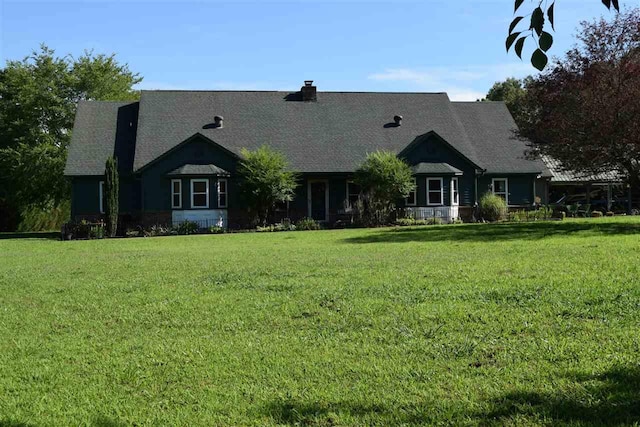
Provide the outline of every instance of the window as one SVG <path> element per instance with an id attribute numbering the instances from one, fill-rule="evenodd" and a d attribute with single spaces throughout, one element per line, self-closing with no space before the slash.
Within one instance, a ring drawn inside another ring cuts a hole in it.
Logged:
<path id="1" fill-rule="evenodd" d="M 356 184 L 352 181 L 347 181 L 347 195 L 348 209 L 352 209 L 356 206 L 359 199 L 361 190 L 360 186 Z"/>
<path id="2" fill-rule="evenodd" d="M 459 178 L 455 177 L 451 179 L 451 204 L 452 206 L 457 205 L 459 205 L 459 184 L 458 179 Z"/>
<path id="3" fill-rule="evenodd" d="M 492 189 L 494 194 L 503 198 L 508 206 L 509 203 L 508 198 L 508 180 L 505 178 L 492 178 Z"/>
<path id="4" fill-rule="evenodd" d="M 209 179 L 191 179 L 191 208 L 209 208 Z"/>
<path id="5" fill-rule="evenodd" d="M 443 182 L 442 178 L 427 178 L 427 205 L 443 205 Z"/>
<path id="6" fill-rule="evenodd" d="M 413 177 L 413 182 L 414 186 L 413 190 L 409 193 L 408 197 L 405 200 L 406 205 L 409 206 L 415 206 L 417 203 L 417 179 Z"/>
<path id="7" fill-rule="evenodd" d="M 99 212 L 103 214 L 105 213 L 105 209 L 106 203 L 104 187 L 104 181 L 100 181 L 99 184 Z"/>
<path id="8" fill-rule="evenodd" d="M 217 184 L 218 202 L 218 207 L 221 208 L 226 208 L 227 206 L 227 180 L 225 179 L 219 179 Z"/>
<path id="9" fill-rule="evenodd" d="M 172 179 L 171 182 L 172 204 L 172 208 L 177 209 L 182 208 L 182 181 L 179 179 Z"/>

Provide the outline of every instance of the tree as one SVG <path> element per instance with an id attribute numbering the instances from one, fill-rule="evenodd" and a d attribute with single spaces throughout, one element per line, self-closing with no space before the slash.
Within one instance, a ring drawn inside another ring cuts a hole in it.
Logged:
<path id="1" fill-rule="evenodd" d="M 288 163 L 284 155 L 271 149 L 267 146 L 262 146 L 255 151 L 241 150 L 242 159 L 238 169 L 238 173 L 241 179 L 240 184 L 256 223 L 265 225 L 275 206 L 278 202 L 287 202 L 293 200 L 297 183 L 297 175 L 289 170 Z"/>
<path id="2" fill-rule="evenodd" d="M 483 101 L 504 101 L 518 126 L 520 126 L 523 120 L 526 120 L 526 117 L 524 107 L 524 102 L 526 95 L 526 86 L 533 80 L 531 76 L 529 76 L 523 79 L 509 78 L 502 82 L 496 82 L 489 90 L 486 97 Z"/>
<path id="3" fill-rule="evenodd" d="M 104 186 L 106 206 L 105 207 L 107 234 L 111 237 L 115 237 L 118 223 L 119 207 L 119 175 L 118 171 L 117 158 L 112 156 L 107 159 L 105 166 L 105 182 Z"/>
<path id="4" fill-rule="evenodd" d="M 388 222 L 399 200 L 406 198 L 414 188 L 413 174 L 409 165 L 392 152 L 386 151 L 377 151 L 367 155 L 363 163 L 355 173 L 355 181 L 361 188 L 364 194 L 364 207 L 366 219 L 373 224 L 382 224 Z"/>
<path id="5" fill-rule="evenodd" d="M 538 0 L 538 5 L 533 10 L 530 15 L 529 26 L 519 31 L 515 31 L 521 21 L 525 20 L 525 15 L 516 16 L 511 23 L 509 27 L 509 34 L 506 40 L 506 48 L 508 52 L 513 45 L 518 58 L 522 58 L 522 51 L 527 38 L 531 38 L 536 46 L 531 58 L 531 62 L 534 67 L 541 71 L 545 68 L 548 62 L 548 58 L 546 52 L 553 46 L 553 37 L 549 32 L 545 31 L 546 26 L 545 13 L 550 26 L 555 32 L 554 19 L 555 0 Z M 619 0 L 601 0 L 604 5 L 610 10 L 612 5 L 619 12 Z M 514 14 L 518 12 L 525 0 L 514 0 Z"/>
<path id="6" fill-rule="evenodd" d="M 636 9 L 619 14 L 611 21 L 601 20 L 582 23 L 577 45 L 566 53 L 565 57 L 556 61 L 551 68 L 536 78 L 528 85 L 525 106 L 529 116 L 520 129 L 520 135 L 533 141 L 535 151 L 548 154 L 560 160 L 566 168 L 593 173 L 616 170 L 628 177 L 635 184 L 640 182 L 640 60 L 640 10 Z"/>
<path id="7" fill-rule="evenodd" d="M 43 44 L 39 50 L 21 60 L 8 62 L 0 71 L 0 210 L 4 205 L 4 212 L 0 212 L 0 216 L 19 212 L 29 206 L 48 207 L 69 198 L 68 184 L 63 175 L 67 150 L 71 137 L 77 102 L 81 100 L 134 100 L 140 95 L 132 87 L 143 79 L 129 70 L 128 66 L 118 64 L 114 55 L 96 55 L 86 51 L 77 60 L 70 56 L 60 57 Z"/>

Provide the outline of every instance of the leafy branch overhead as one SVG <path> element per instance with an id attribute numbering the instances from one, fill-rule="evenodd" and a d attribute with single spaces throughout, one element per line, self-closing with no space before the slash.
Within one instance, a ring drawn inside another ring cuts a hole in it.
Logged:
<path id="1" fill-rule="evenodd" d="M 506 39 L 506 45 L 507 53 L 513 46 L 517 56 L 521 59 L 525 42 L 529 37 L 535 44 L 535 49 L 531 57 L 531 64 L 537 69 L 542 71 L 548 63 L 548 58 L 547 53 L 553 44 L 553 36 L 544 28 L 548 28 L 547 23 L 551 26 L 551 30 L 555 32 L 554 15 L 555 0 L 538 0 L 538 6 L 528 15 L 519 15 L 514 18 L 509 27 L 509 33 Z M 619 12 L 619 4 L 618 0 L 601 0 L 604 5 L 610 10 L 612 6 Z M 515 0 L 514 7 L 514 14 L 517 14 L 525 0 Z M 521 29 L 520 31 L 516 31 L 523 21 L 525 25 L 529 24 L 528 28 Z"/>

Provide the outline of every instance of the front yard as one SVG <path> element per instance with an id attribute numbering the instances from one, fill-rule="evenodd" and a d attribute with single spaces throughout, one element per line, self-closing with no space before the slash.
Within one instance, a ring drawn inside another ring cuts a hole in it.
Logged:
<path id="1" fill-rule="evenodd" d="M 0 426 L 91 425 L 103 426 L 146 425 L 455 425 L 499 424 L 516 425 L 620 425 L 640 422 L 640 219 L 631 217 L 514 224 L 441 226 L 414 228 L 235 234 L 68 242 L 40 239 L 0 239 Z"/>

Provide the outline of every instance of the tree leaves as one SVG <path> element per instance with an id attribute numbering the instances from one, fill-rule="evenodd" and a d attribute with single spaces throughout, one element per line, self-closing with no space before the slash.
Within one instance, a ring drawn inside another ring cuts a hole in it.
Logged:
<path id="1" fill-rule="evenodd" d="M 520 16 L 519 16 L 515 18 L 510 25 L 509 30 L 509 34 L 511 34 L 517 25 L 524 17 Z"/>
<path id="2" fill-rule="evenodd" d="M 507 39 L 506 42 L 506 48 L 507 52 L 508 52 L 518 36 L 522 33 L 520 32 L 515 32 L 517 33 L 510 34 Z"/>
<path id="3" fill-rule="evenodd" d="M 95 55 L 88 51 L 76 59 L 68 55 L 60 57 L 52 50 L 43 45 L 24 60 L 10 61 L 0 71 L 0 187 L 1 197 L 11 200 L 17 210 L 30 205 L 46 205 L 51 202 L 56 203 L 69 197 L 69 185 L 63 174 L 66 157 L 66 150 L 71 138 L 77 102 L 86 99 L 109 100 L 126 100 L 138 98 L 139 93 L 131 88 L 141 80 L 138 75 L 129 71 L 128 66 L 120 64 L 113 55 Z"/>
<path id="4" fill-rule="evenodd" d="M 602 0 L 602 3 L 609 9 L 610 9 L 612 5 L 618 12 L 619 10 L 619 1 L 617 0 Z"/>
<path id="5" fill-rule="evenodd" d="M 535 41 L 537 34 L 538 48 L 539 52 L 534 52 L 531 58 L 536 58 L 537 62 L 531 64 L 535 67 L 541 70 L 538 66 L 544 62 L 545 66 L 548 61 L 547 55 L 543 53 L 548 51 L 553 46 L 553 38 L 550 33 L 544 31 L 545 25 L 545 13 L 542 8 L 543 3 L 548 4 L 546 12 L 546 18 L 550 24 L 553 31 L 555 31 L 555 0 L 549 0 L 547 3 L 540 0 L 537 7 L 532 11 L 528 30 L 530 34 L 517 38 L 523 31 L 514 33 L 516 28 L 524 18 L 525 15 L 516 16 L 509 25 L 509 32 L 506 41 L 507 53 L 515 42 L 516 55 L 521 58 L 526 37 L 532 36 Z M 613 8 L 619 12 L 619 0 L 601 0 L 604 5 L 609 9 Z M 514 14 L 518 11 L 523 4 L 525 0 L 514 0 Z"/>
<path id="6" fill-rule="evenodd" d="M 530 29 L 533 29 L 539 36 L 542 33 L 544 25 L 545 20 L 544 19 L 544 14 L 541 8 L 539 7 L 532 12 L 531 19 Z"/>
<path id="7" fill-rule="evenodd" d="M 538 41 L 540 49 L 545 52 L 547 52 L 551 47 L 553 43 L 553 37 L 550 33 L 543 31 Z"/>
<path id="8" fill-rule="evenodd" d="M 536 49 L 533 53 L 531 58 L 531 62 L 534 67 L 540 71 L 544 69 L 548 62 L 548 58 L 546 54 L 540 49 Z"/>
<path id="9" fill-rule="evenodd" d="M 518 39 L 516 43 L 515 44 L 515 51 L 517 55 L 521 60 L 522 58 L 522 52 L 526 38 L 527 37 L 523 37 L 519 39 Z"/>
<path id="10" fill-rule="evenodd" d="M 552 27 L 552 31 L 553 29 L 555 32 L 554 20 L 554 9 L 555 3 L 551 3 L 547 11 L 547 16 L 550 23 Z"/>

